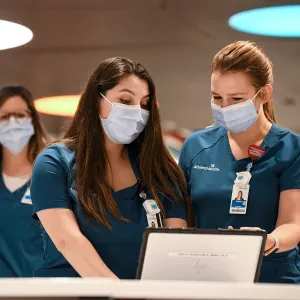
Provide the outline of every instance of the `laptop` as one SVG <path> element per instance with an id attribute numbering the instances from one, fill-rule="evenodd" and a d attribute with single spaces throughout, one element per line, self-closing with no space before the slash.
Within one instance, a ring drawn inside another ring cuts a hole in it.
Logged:
<path id="1" fill-rule="evenodd" d="M 172 280 L 234 282 L 257 282 L 259 277 L 263 256 L 267 233 L 263 231 L 247 231 L 222 229 L 214 230 L 188 229 L 147 228 L 144 233 L 137 273 L 137 279 L 146 280 Z"/>

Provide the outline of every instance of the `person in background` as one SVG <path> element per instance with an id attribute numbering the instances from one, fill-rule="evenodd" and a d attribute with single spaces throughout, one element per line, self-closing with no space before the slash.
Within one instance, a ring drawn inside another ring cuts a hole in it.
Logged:
<path id="1" fill-rule="evenodd" d="M 135 279 L 143 233 L 146 227 L 151 227 L 152 215 L 160 212 L 163 217 L 163 225 L 169 227 L 187 227 L 184 197 L 187 192 L 183 173 L 164 145 L 158 108 L 156 100 L 154 83 L 147 71 L 141 64 L 122 57 L 116 57 L 102 61 L 92 75 L 81 97 L 74 119 L 63 139 L 49 147 L 40 154 L 34 166 L 31 190 L 34 209 L 44 228 L 43 237 L 46 245 L 43 266 L 35 271 L 36 277 L 105 277 L 125 279 Z"/>
<path id="2" fill-rule="evenodd" d="M 191 201 L 189 212 L 193 219 L 190 225 L 200 228 L 232 228 L 244 230 L 264 230 L 268 232 L 260 278 L 260 282 L 281 283 L 300 283 L 300 258 L 296 248 L 300 238 L 300 136 L 276 125 L 272 96 L 273 73 L 271 62 L 264 52 L 255 42 L 240 41 L 225 47 L 216 54 L 212 63 L 211 88 L 211 104 L 213 115 L 217 125 L 198 132 L 187 139 L 181 151 L 179 163 L 185 174 Z M 237 185 L 242 185 L 243 197 L 247 204 L 237 210 L 233 210 L 231 200 L 236 194 Z"/>
<path id="3" fill-rule="evenodd" d="M 40 151 L 45 147 L 47 139 L 38 114 L 34 106 L 33 98 L 30 92 L 25 88 L 21 86 L 5 86 L 0 89 L 0 163 L 1 161 L 0 183 L 0 277 L 33 277 L 33 269 L 40 265 L 43 248 L 41 236 L 41 228 L 40 223 L 32 219 L 32 204 L 30 196 L 29 185 L 31 177 L 33 163 Z"/>

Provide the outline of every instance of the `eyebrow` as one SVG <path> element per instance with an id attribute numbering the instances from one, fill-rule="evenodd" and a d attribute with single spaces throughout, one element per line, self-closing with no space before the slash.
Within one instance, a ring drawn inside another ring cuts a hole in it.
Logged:
<path id="1" fill-rule="evenodd" d="M 135 93 L 132 91 L 128 89 L 123 89 L 118 92 L 127 92 L 135 96 Z M 149 94 L 145 96 L 142 98 L 147 98 L 151 96 Z"/>
<path id="2" fill-rule="evenodd" d="M 118 92 L 127 92 L 135 96 L 135 93 L 132 91 L 128 89 L 123 89 Z"/>
<path id="3" fill-rule="evenodd" d="M 227 94 L 230 96 L 243 95 L 247 95 L 247 93 L 243 92 L 239 92 L 235 93 Z M 219 94 L 213 91 L 212 92 L 211 90 L 212 94 L 214 94 L 218 95 Z"/>

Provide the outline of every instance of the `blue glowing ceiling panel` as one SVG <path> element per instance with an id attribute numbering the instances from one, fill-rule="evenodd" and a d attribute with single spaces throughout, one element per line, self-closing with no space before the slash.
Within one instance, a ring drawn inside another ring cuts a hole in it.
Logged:
<path id="1" fill-rule="evenodd" d="M 287 5 L 283 6 L 278 6 L 259 8 L 246 11 L 240 12 L 230 17 L 228 22 L 230 27 L 240 31 L 252 34 L 267 36 L 298 38 L 300 37 L 300 5 Z"/>

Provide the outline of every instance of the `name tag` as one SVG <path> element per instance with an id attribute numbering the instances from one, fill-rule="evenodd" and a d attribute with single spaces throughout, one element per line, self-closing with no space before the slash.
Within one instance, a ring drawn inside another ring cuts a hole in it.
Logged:
<path id="1" fill-rule="evenodd" d="M 32 202 L 30 192 L 30 188 L 28 187 L 22 199 L 21 198 L 21 203 L 25 204 L 32 205 Z"/>
<path id="2" fill-rule="evenodd" d="M 246 214 L 247 210 L 248 196 L 250 187 L 248 183 L 247 185 L 234 184 L 233 187 L 231 199 L 230 212 L 230 214 Z"/>
<path id="3" fill-rule="evenodd" d="M 160 210 L 155 200 L 146 200 L 145 202 L 144 200 L 143 206 L 146 212 L 147 222 L 148 222 L 148 226 L 154 228 L 162 227 L 162 221 L 161 217 Z"/>

